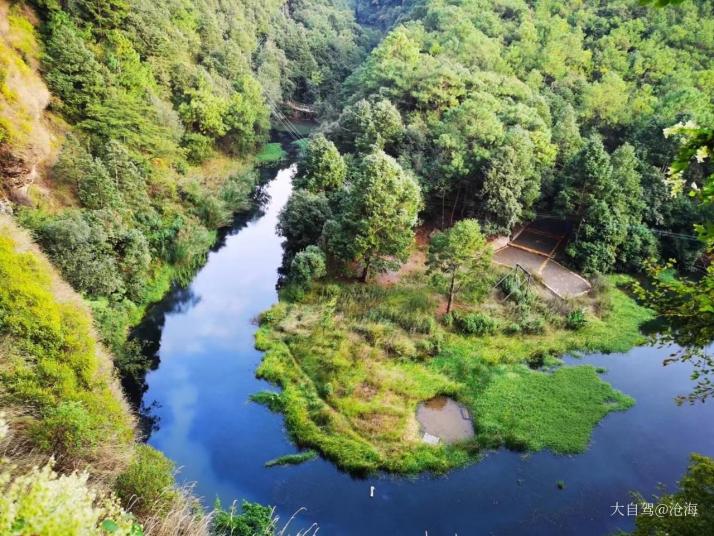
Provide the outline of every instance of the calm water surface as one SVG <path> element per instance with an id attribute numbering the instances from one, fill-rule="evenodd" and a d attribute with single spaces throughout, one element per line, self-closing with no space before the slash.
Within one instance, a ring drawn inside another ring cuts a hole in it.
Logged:
<path id="1" fill-rule="evenodd" d="M 626 354 L 594 355 L 578 361 L 609 369 L 602 377 L 638 401 L 630 411 L 608 415 L 595 430 L 589 451 L 577 456 L 557 456 L 547 452 L 526 455 L 505 451 L 492 452 L 484 461 L 439 477 L 400 478 L 388 476 L 354 479 L 320 459 L 298 466 L 264 468 L 265 461 L 295 451 L 286 434 L 281 417 L 248 400 L 251 394 L 272 386 L 253 377 L 262 354 L 254 349 L 255 316 L 277 300 L 275 285 L 281 258 L 281 239 L 274 233 L 278 214 L 290 194 L 292 169 L 281 170 L 265 189 L 265 203 L 249 222 L 237 224 L 187 289 L 176 290 L 152 311 L 142 329 L 157 333 L 159 365 L 147 378 L 149 388 L 143 399 L 159 422 L 149 441 L 181 466 L 180 481 L 196 482 L 196 491 L 209 505 L 217 496 L 227 505 L 236 497 L 276 506 L 283 520 L 301 507 L 307 507 L 295 529 L 318 521 L 321 534 L 330 535 L 468 535 L 551 535 L 556 534 L 601 535 L 632 527 L 632 519 L 610 516 L 612 503 L 629 503 L 629 490 L 656 493 L 659 482 L 672 487 L 684 471 L 691 451 L 714 455 L 714 404 L 677 407 L 672 397 L 691 388 L 688 365 L 661 366 L 664 350 L 642 346 Z M 565 481 L 565 490 L 556 489 L 558 480 Z M 369 486 L 375 486 L 375 498 L 369 498 Z"/>

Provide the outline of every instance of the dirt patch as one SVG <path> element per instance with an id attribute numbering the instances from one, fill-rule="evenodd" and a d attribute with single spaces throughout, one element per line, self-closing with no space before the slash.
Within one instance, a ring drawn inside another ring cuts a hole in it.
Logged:
<path id="1" fill-rule="evenodd" d="M 426 271 L 427 253 L 430 237 L 433 229 L 426 227 L 420 227 L 416 230 L 415 237 L 415 248 L 406 262 L 402 264 L 398 270 L 381 273 L 376 276 L 376 282 L 381 285 L 386 286 L 394 285 L 400 282 L 406 276 L 413 273 Z"/>
<path id="2" fill-rule="evenodd" d="M 474 437 L 474 429 L 471 417 L 467 409 L 450 398 L 445 396 L 438 396 L 418 405 L 416 418 L 421 426 L 424 441 L 428 441 L 430 438 L 438 438 L 441 442 L 449 444 L 466 440 Z"/>
<path id="3" fill-rule="evenodd" d="M 357 387 L 355 391 L 355 395 L 360 398 L 367 401 L 371 400 L 376 394 L 378 391 L 377 387 L 367 382 L 363 382 Z"/>

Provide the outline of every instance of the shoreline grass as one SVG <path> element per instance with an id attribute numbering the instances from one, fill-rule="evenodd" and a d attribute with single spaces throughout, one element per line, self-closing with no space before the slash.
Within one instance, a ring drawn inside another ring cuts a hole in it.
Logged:
<path id="1" fill-rule="evenodd" d="M 307 450 L 302 452 L 293 454 L 284 455 L 266 462 L 264 467 L 272 467 L 288 465 L 298 465 L 314 459 L 318 457 L 318 453 L 313 450 Z"/>

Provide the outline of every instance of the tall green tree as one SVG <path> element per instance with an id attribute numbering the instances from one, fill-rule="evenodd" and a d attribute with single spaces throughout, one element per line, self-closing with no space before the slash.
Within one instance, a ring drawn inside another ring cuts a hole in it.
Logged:
<path id="1" fill-rule="evenodd" d="M 292 194 L 285 206 L 279 215 L 278 220 L 277 230 L 286 240 L 283 245 L 286 261 L 290 262 L 295 254 L 311 245 L 316 244 L 322 235 L 324 225 L 333 215 L 327 198 L 324 193 L 313 193 L 308 190 L 296 189 Z"/>
<path id="2" fill-rule="evenodd" d="M 428 262 L 429 270 L 440 279 L 447 298 L 447 315 L 451 310 L 454 298 L 459 292 L 472 291 L 482 286 L 486 279 L 485 275 L 491 266 L 492 248 L 488 245 L 477 221 L 472 219 L 466 219 L 458 222 L 448 230 L 438 232 L 432 237 L 429 249 Z"/>
<path id="3" fill-rule="evenodd" d="M 362 265 L 361 281 L 366 282 L 370 273 L 395 267 L 406 260 L 413 240 L 413 231 L 422 202 L 419 185 L 394 159 L 380 150 L 363 158 L 354 170 L 343 201 L 343 205 L 337 218 L 326 225 L 328 247 L 331 253 L 344 260 L 357 262 Z"/>
<path id="4" fill-rule="evenodd" d="M 346 175 L 346 163 L 333 142 L 328 140 L 323 134 L 319 134 L 308 141 L 304 157 L 299 164 L 298 173 L 292 184 L 297 188 L 306 189 L 313 193 L 335 191 L 343 185 Z"/>

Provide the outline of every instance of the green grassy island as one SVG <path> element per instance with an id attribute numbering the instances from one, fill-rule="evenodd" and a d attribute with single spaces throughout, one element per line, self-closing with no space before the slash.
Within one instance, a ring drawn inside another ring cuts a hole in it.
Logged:
<path id="1" fill-rule="evenodd" d="M 504 282 L 475 303 L 466 300 L 450 315 L 442 315 L 442 299 L 423 270 L 416 269 L 394 284 L 383 284 L 383 278 L 369 284 L 339 282 L 315 283 L 306 291 L 284 291 L 282 300 L 262 315 L 256 346 L 267 352 L 257 374 L 283 387 L 279 405 L 272 395 L 270 408 L 283 411 L 289 431 L 300 446 L 315 448 L 343 469 L 359 473 L 383 470 L 404 473 L 426 471 L 443 472 L 477 459 L 484 450 L 504 446 L 519 450 L 549 449 L 558 453 L 576 453 L 586 450 L 593 427 L 609 412 L 628 409 L 635 401 L 601 380 L 592 365 L 562 366 L 558 357 L 566 353 L 624 351 L 644 340 L 639 326 L 651 317 L 651 312 L 635 303 L 625 290 L 629 280 L 626 276 L 611 276 L 598 280 L 590 296 L 569 302 L 553 299 L 533 288 L 505 298 Z M 439 395 L 448 395 L 464 405 L 474 418 L 475 438 L 461 443 L 431 446 L 423 442 L 415 416 L 418 403 Z M 574 310 L 583 312 L 585 320 L 576 326 L 568 323 Z"/>

